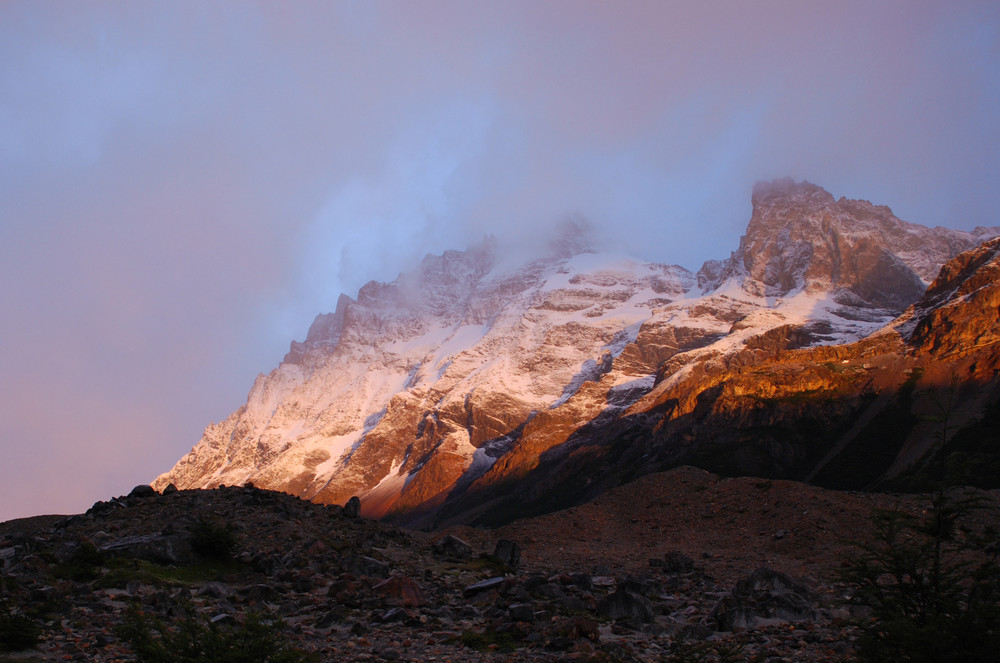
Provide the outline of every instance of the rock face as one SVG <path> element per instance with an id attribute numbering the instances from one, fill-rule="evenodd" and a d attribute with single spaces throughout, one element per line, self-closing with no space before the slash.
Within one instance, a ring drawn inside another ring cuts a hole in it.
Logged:
<path id="1" fill-rule="evenodd" d="M 1000 302 L 1000 240 L 993 239 L 945 264 L 937 278 L 925 294 L 914 306 L 912 317 L 916 324 L 909 338 L 911 344 L 925 352 L 952 357 L 958 357 L 976 353 L 1000 343 L 1000 325 L 998 319 Z"/>
<path id="2" fill-rule="evenodd" d="M 247 483 L 337 505 L 359 495 L 362 514 L 428 527 L 458 521 L 497 522 L 578 502 L 636 476 L 686 461 L 718 471 L 813 479 L 836 485 L 844 452 L 856 453 L 851 430 L 891 406 L 902 412 L 929 379 L 941 379 L 942 368 L 926 370 L 927 357 L 964 351 L 971 333 L 982 352 L 992 352 L 996 329 L 994 255 L 988 245 L 948 266 L 924 296 L 925 287 L 942 263 L 1000 230 L 979 228 L 970 233 L 904 223 L 886 208 L 834 197 L 815 185 L 784 180 L 756 186 L 748 232 L 729 260 L 708 262 L 697 272 L 595 252 L 578 227 L 568 227 L 537 260 L 521 262 L 490 240 L 467 251 L 427 257 L 418 269 L 390 283 L 368 283 L 354 299 L 342 295 L 334 312 L 318 316 L 303 343 L 295 342 L 279 368 L 257 378 L 245 405 L 223 422 L 208 427 L 201 441 L 153 486 L 207 487 Z M 882 446 L 875 482 L 928 452 L 926 430 L 921 438 Z M 978 380 L 991 363 L 971 360 Z"/>
<path id="3" fill-rule="evenodd" d="M 894 309 L 907 306 L 918 298 L 943 263 L 957 254 L 994 235 L 995 229 L 978 228 L 969 234 L 941 228 L 932 229 L 898 220 L 887 206 L 877 206 L 862 200 L 836 199 L 822 188 L 806 182 L 798 183 L 785 179 L 756 185 L 753 192 L 753 215 L 738 250 L 724 263 L 711 263 L 699 272 L 699 282 L 710 287 L 717 286 L 727 278 L 750 276 L 749 287 L 762 288 L 768 296 L 782 297 L 799 289 L 830 292 L 846 304 Z"/>
<path id="4" fill-rule="evenodd" d="M 444 507 L 443 512 L 483 524 L 504 522 L 515 516 L 546 512 L 583 502 L 614 486 L 651 471 L 689 464 L 725 474 L 803 480 L 830 487 L 861 489 L 876 487 L 928 488 L 940 479 L 988 488 L 996 487 L 1000 457 L 1000 342 L 997 338 L 1000 239 L 993 240 L 948 262 L 924 297 L 886 328 L 856 343 L 793 349 L 778 347 L 763 351 L 750 342 L 727 354 L 694 350 L 667 363 L 656 386 L 617 417 L 579 427 L 570 443 L 541 457 L 536 467 L 513 485 L 481 490 Z"/>

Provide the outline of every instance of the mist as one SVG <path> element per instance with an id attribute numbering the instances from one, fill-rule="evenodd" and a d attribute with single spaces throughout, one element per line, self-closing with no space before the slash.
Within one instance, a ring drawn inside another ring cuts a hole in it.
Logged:
<path id="1" fill-rule="evenodd" d="M 964 229 L 998 223 L 1000 157 L 1000 5 L 985 2 L 805 3 L 766 0 L 752 3 L 605 2 L 295 2 L 4 3 L 0 8 L 0 369 L 0 520 L 49 512 L 73 513 L 155 478 L 197 442 L 204 427 L 241 406 L 256 375 L 276 367 L 292 339 L 302 340 L 313 318 L 370 280 L 391 280 L 430 253 L 463 248 L 492 234 L 515 246 L 531 246 L 542 231 L 569 218 L 586 218 L 601 245 L 645 259 L 697 269 L 705 260 L 729 256 L 748 220 L 753 182 L 782 176 L 808 180 L 840 195 L 888 205 L 905 221 Z"/>

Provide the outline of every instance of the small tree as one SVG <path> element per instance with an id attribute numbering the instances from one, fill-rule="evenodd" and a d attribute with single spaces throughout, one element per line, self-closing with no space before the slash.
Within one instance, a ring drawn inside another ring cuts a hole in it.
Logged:
<path id="1" fill-rule="evenodd" d="M 934 496 L 925 517 L 917 518 L 898 510 L 878 511 L 874 514 L 877 535 L 873 543 L 857 545 L 857 552 L 846 561 L 845 580 L 854 587 L 855 600 L 872 608 L 873 618 L 858 641 L 858 656 L 861 661 L 931 663 L 993 660 L 1000 648 L 1000 579 L 995 546 L 996 532 L 986 527 L 977 533 L 963 526 L 984 505 L 973 497 L 953 498 L 941 489 Z"/>
<path id="2" fill-rule="evenodd" d="M 191 546 L 196 553 L 206 558 L 223 561 L 231 559 L 237 550 L 239 545 L 234 528 L 230 526 L 222 526 L 206 519 L 200 519 L 191 527 Z"/>

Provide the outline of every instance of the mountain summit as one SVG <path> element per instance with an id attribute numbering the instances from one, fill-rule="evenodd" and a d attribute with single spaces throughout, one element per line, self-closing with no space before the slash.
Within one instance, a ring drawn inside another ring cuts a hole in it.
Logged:
<path id="1" fill-rule="evenodd" d="M 718 287 L 726 278 L 740 278 L 748 289 L 773 297 L 782 297 L 799 290 L 831 293 L 838 302 L 848 306 L 900 310 L 919 298 L 942 264 L 959 253 L 992 236 L 996 229 L 978 228 L 970 233 L 941 228 L 928 228 L 897 219 L 888 207 L 873 205 L 866 200 L 837 199 L 817 185 L 784 179 L 755 185 L 752 196 L 753 212 L 749 225 L 737 251 L 725 262 L 708 263 L 699 273 L 699 283 L 708 288 Z"/>
<path id="2" fill-rule="evenodd" d="M 754 187 L 752 218 L 737 250 L 725 261 L 708 261 L 696 275 L 679 266 L 648 263 L 592 250 L 579 227 L 570 225 L 541 255 L 521 260 L 489 239 L 467 251 L 428 256 L 415 270 L 390 283 L 368 282 L 354 299 L 342 294 L 334 312 L 317 316 L 303 343 L 295 342 L 279 367 L 255 380 L 246 404 L 221 423 L 209 426 L 200 442 L 154 485 L 188 488 L 249 483 L 322 502 L 340 504 L 357 494 L 365 514 L 429 527 L 448 521 L 497 520 L 516 516 L 519 507 L 539 510 L 590 497 L 616 483 L 697 455 L 664 451 L 699 438 L 696 430 L 666 424 L 690 406 L 693 415 L 729 371 L 771 360 L 776 352 L 853 344 L 885 328 L 919 299 L 921 321 L 941 304 L 921 297 L 943 263 L 1000 231 L 1000 227 L 966 232 L 918 226 L 898 220 L 888 208 L 834 197 L 816 185 L 780 180 Z M 752 454 L 743 469 L 795 478 L 815 468 Z M 593 442 L 610 430 L 616 449 Z M 620 463 L 595 472 L 604 456 Z"/>

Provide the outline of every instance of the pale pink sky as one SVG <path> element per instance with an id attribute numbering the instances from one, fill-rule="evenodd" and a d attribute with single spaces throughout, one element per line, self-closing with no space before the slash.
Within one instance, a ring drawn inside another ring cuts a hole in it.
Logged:
<path id="1" fill-rule="evenodd" d="M 539 226 L 581 213 L 637 257 L 698 268 L 705 259 L 728 256 L 748 220 L 750 189 L 756 180 L 787 176 L 814 181 L 835 194 L 887 204 L 906 221 L 960 228 L 999 224 L 1000 192 L 1000 4 L 989 2 L 772 1 L 694 2 L 254 2 L 210 2 L 0 3 L 0 370 L 0 520 L 45 512 L 79 512 L 169 468 L 198 439 L 205 424 L 222 419 L 242 403 L 256 373 L 273 369 L 293 339 L 302 339 L 313 317 L 370 279 L 388 280 L 426 253 L 464 247 L 489 232 L 525 240 Z"/>

